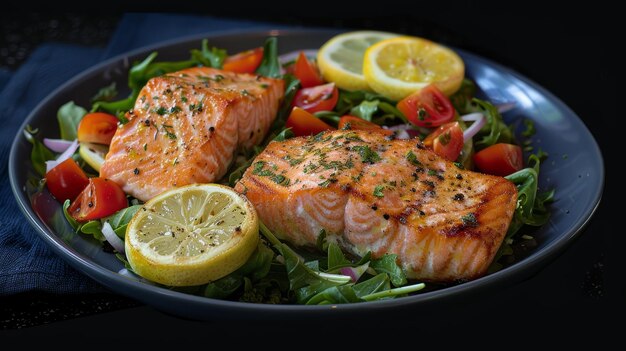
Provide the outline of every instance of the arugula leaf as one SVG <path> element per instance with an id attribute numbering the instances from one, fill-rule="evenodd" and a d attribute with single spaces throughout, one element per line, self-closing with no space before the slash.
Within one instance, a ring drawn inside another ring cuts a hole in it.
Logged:
<path id="1" fill-rule="evenodd" d="M 360 300 L 355 293 L 353 286 L 349 285 L 343 285 L 341 286 L 334 286 L 327 288 L 313 296 L 311 296 L 306 303 L 308 305 L 339 304 L 346 303 L 350 303 L 359 302 Z"/>
<path id="2" fill-rule="evenodd" d="M 389 275 L 386 273 L 380 273 L 375 276 L 360 283 L 354 285 L 354 290 L 357 296 L 360 297 L 372 294 L 377 292 L 391 289 Z"/>
<path id="3" fill-rule="evenodd" d="M 118 92 L 116 86 L 116 82 L 112 82 L 111 84 L 102 88 L 91 98 L 91 102 L 104 101 L 111 101 L 117 96 Z"/>
<path id="4" fill-rule="evenodd" d="M 46 173 L 46 166 L 45 162 L 49 160 L 53 160 L 55 158 L 53 153 L 41 142 L 34 137 L 38 133 L 38 129 L 32 129 L 28 124 L 23 132 L 25 137 L 33 146 L 31 153 L 31 162 L 36 172 L 43 177 Z"/>
<path id="5" fill-rule="evenodd" d="M 278 59 L 277 42 L 277 37 L 270 37 L 266 39 L 263 50 L 263 57 L 261 63 L 255 72 L 259 75 L 272 78 L 279 78 L 281 75 L 280 64 Z"/>
<path id="6" fill-rule="evenodd" d="M 342 251 L 336 243 L 332 242 L 328 244 L 328 267 L 327 271 L 334 271 L 339 269 L 343 267 L 352 266 L 352 262 L 345 258 Z"/>
<path id="7" fill-rule="evenodd" d="M 466 114 L 472 112 L 472 98 L 475 96 L 477 88 L 474 82 L 470 79 L 464 78 L 461 85 L 459 89 L 456 93 L 450 96 L 450 100 L 454 107 L 458 112 L 462 114 Z"/>
<path id="8" fill-rule="evenodd" d="M 495 106 L 488 102 L 474 98 L 472 101 L 472 112 L 480 112 L 484 114 L 487 119 L 486 123 L 476 135 L 478 141 L 474 144 L 477 149 L 482 149 L 497 143 L 512 143 L 514 140 L 513 134 L 510 128 L 503 122 L 502 117 Z"/>
<path id="9" fill-rule="evenodd" d="M 339 89 L 339 95 L 337 104 L 335 110 L 339 115 L 343 115 L 348 113 L 351 109 L 360 104 L 364 101 L 372 101 L 377 100 L 382 103 L 383 102 L 390 104 L 395 104 L 395 102 L 379 94 L 361 90 L 354 91 L 350 91 Z"/>
<path id="10" fill-rule="evenodd" d="M 386 254 L 379 259 L 372 260 L 369 266 L 379 273 L 387 273 L 390 277 L 392 284 L 397 287 L 405 285 L 407 283 L 407 279 L 404 271 L 400 268 L 396 262 L 398 256 L 394 254 Z"/>
<path id="11" fill-rule="evenodd" d="M 283 78 L 285 85 L 285 89 L 284 98 L 282 103 L 277 114 L 277 116 L 272 126 L 272 130 L 283 128 L 288 117 L 292 109 L 291 105 L 294 97 L 301 85 L 299 80 L 294 76 L 289 74 L 285 74 Z"/>
<path id="12" fill-rule="evenodd" d="M 530 155 L 528 163 L 529 167 L 516 172 L 505 177 L 516 185 L 518 192 L 518 198 L 515 213 L 507 234 L 507 238 L 513 236 L 523 225 L 540 226 L 545 224 L 549 220 L 550 212 L 545 208 L 545 204 L 553 201 L 554 197 L 554 190 L 538 194 L 538 176 L 540 163 L 540 159 L 535 155 Z"/>
<path id="13" fill-rule="evenodd" d="M 263 223 L 260 223 L 260 231 L 264 236 L 284 258 L 286 268 L 291 290 L 296 290 L 308 285 L 313 285 L 323 283 L 338 285 L 344 284 L 350 281 L 350 277 L 340 275 L 317 272 L 313 270 L 304 264 L 304 260 L 294 251 L 288 246 L 280 242 Z"/>
<path id="14" fill-rule="evenodd" d="M 216 68 L 220 69 L 223 67 L 223 63 L 227 56 L 227 51 L 223 49 L 219 49 L 215 47 L 209 49 L 208 44 L 208 39 L 203 39 L 201 46 L 201 50 L 195 49 L 191 50 L 191 56 L 192 60 L 204 66 Z"/>
<path id="15" fill-rule="evenodd" d="M 379 100 L 374 100 L 370 101 L 364 100 L 358 105 L 354 107 L 350 110 L 350 115 L 356 116 L 368 121 L 372 121 L 372 117 L 378 110 L 378 106 L 380 102 Z"/>
<path id="16" fill-rule="evenodd" d="M 57 117 L 60 129 L 61 139 L 73 141 L 77 138 L 77 131 L 78 125 L 83 117 L 87 112 L 83 107 L 76 105 L 72 100 L 60 107 L 57 113 Z"/>

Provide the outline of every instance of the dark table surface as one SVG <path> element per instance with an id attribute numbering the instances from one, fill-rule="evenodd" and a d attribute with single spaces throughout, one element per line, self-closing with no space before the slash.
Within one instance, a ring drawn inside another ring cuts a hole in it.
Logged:
<path id="1" fill-rule="evenodd" d="M 598 18 L 594 10 L 578 9 L 567 16 L 548 11 L 498 9 L 484 6 L 477 9 L 468 4 L 444 13 L 440 9 L 429 16 L 396 12 L 392 15 L 359 13 L 330 16 L 317 11 L 297 16 L 276 13 L 272 15 L 244 14 L 245 19 L 256 19 L 280 23 L 349 28 L 373 28 L 425 36 L 482 55 L 512 68 L 542 85 L 559 97 L 580 116 L 599 142 L 604 155 L 607 176 L 603 200 L 589 226 L 566 251 L 538 274 L 521 283 L 452 302 L 421 314 L 400 315 L 389 320 L 367 320 L 310 324 L 305 321 L 265 323 L 240 322 L 202 323 L 172 317 L 130 299 L 114 294 L 82 295 L 54 295 L 34 292 L 0 298 L 0 327 L 9 336 L 39 335 L 110 341 L 136 337 L 128 330 L 147 330 L 160 341 L 180 341 L 180 333 L 185 333 L 192 341 L 210 333 L 223 337 L 238 336 L 245 328 L 247 335 L 266 336 L 281 330 L 292 337 L 329 330 L 334 334 L 362 339 L 374 332 L 395 331 L 423 333 L 433 340 L 443 336 L 474 335 L 478 332 L 505 340 L 522 340 L 559 330 L 569 334 L 558 334 L 567 340 L 593 339 L 597 335 L 608 335 L 612 325 L 606 316 L 620 316 L 625 307 L 626 291 L 622 277 L 621 246 L 611 214 L 618 197 L 611 158 L 618 138 L 615 122 L 625 118 L 618 111 L 618 72 L 623 65 L 612 51 L 616 41 L 615 22 Z M 120 17 L 116 14 L 98 15 L 1 13 L 0 18 L 0 69 L 16 70 L 37 45 L 50 40 L 88 45 L 105 46 Z M 231 10 L 227 16 L 238 16 Z"/>

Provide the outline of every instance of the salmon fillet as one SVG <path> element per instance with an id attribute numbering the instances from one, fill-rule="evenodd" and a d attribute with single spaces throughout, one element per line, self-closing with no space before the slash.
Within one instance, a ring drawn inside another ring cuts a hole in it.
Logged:
<path id="1" fill-rule="evenodd" d="M 194 183 L 204 183 L 216 181 L 225 174 L 239 148 L 249 148 L 262 141 L 275 117 L 284 92 L 284 82 L 280 80 L 245 74 L 238 74 L 205 67 L 195 67 L 150 79 L 140 93 L 133 109 L 126 114 L 128 122 L 117 129 L 100 172 L 101 176 L 112 180 L 122 186 L 125 192 L 141 200 L 145 201 L 168 189 Z"/>
<path id="2" fill-rule="evenodd" d="M 283 142 L 272 142 L 254 161 L 235 188 L 253 203 L 262 222 L 279 237 L 296 245 L 314 247 L 322 229 L 326 231 L 328 240 L 335 242 L 348 252 L 361 256 L 370 251 L 375 259 L 387 253 L 398 255 L 398 262 L 410 278 L 436 282 L 446 282 L 474 279 L 484 274 L 502 243 L 516 207 L 517 191 L 514 184 L 503 178 L 460 169 L 452 163 L 425 149 L 419 140 L 393 140 L 380 134 L 361 131 L 335 131 L 322 133 L 316 136 L 290 139 Z"/>

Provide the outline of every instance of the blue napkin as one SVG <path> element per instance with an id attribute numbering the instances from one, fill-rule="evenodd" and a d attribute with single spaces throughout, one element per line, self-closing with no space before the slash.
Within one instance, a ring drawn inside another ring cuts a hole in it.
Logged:
<path id="1" fill-rule="evenodd" d="M 127 14 L 121 20 L 107 48 L 94 48 L 52 43 L 40 46 L 22 66 L 13 74 L 5 70 L 0 70 L 0 121 L 3 126 L 0 130 L 0 217 L 0 296 L 35 290 L 56 293 L 81 293 L 107 291 L 104 287 L 73 269 L 51 250 L 28 223 L 18 208 L 10 188 L 8 177 L 8 157 L 11 143 L 25 117 L 47 95 L 58 86 L 80 72 L 105 59 L 139 47 L 178 37 L 214 31 L 273 27 L 265 23 L 194 16 L 155 14 Z"/>

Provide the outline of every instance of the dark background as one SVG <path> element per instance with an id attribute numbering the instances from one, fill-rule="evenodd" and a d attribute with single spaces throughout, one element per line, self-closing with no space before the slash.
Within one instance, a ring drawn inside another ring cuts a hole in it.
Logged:
<path id="1" fill-rule="evenodd" d="M 612 215 L 619 206 L 616 180 L 620 139 L 618 131 L 624 115 L 619 109 L 624 93 L 620 78 L 624 67 L 617 13 L 597 2 L 580 8 L 572 5 L 549 9 L 545 3 L 517 2 L 488 3 L 468 1 L 435 5 L 422 2 L 385 1 L 371 4 L 316 2 L 269 5 L 214 4 L 198 9 L 191 2 L 165 6 L 150 3 L 152 9 L 267 21 L 284 24 L 352 29 L 378 29 L 422 36 L 478 54 L 510 67 L 540 84 L 558 96 L 580 116 L 595 137 L 603 151 L 607 177 L 602 203 L 586 230 L 562 255 L 535 276 L 519 284 L 507 286 L 423 310 L 416 308 L 397 315 L 384 315 L 358 320 L 311 322 L 306 321 L 261 323 L 243 322 L 199 323 L 171 317 L 118 295 L 96 295 L 58 296 L 36 292 L 0 298 L 0 329 L 28 328 L 7 332 L 9 336 L 42 335 L 95 341 L 138 340 L 137 330 L 149 331 L 149 340 L 179 342 L 217 337 L 242 342 L 251 341 L 277 347 L 294 347 L 280 344 L 283 339 L 312 340 L 310 345 L 325 345 L 320 336 L 336 335 L 347 342 L 372 339 L 397 347 L 410 340 L 418 348 L 422 342 L 433 341 L 442 346 L 452 342 L 507 347 L 521 343 L 534 343 L 544 335 L 554 336 L 554 341 L 575 344 L 584 341 L 600 342 L 608 336 L 619 337 L 612 331 L 622 326 L 626 295 L 621 258 L 624 248 Z M 107 6 L 109 13 L 92 12 L 84 14 L 54 13 L 51 3 L 38 8 L 43 13 L 5 12 L 0 13 L 0 69 L 16 70 L 39 43 L 53 41 L 105 47 L 123 11 L 142 11 L 147 2 L 139 1 L 125 7 L 115 2 Z"/>

